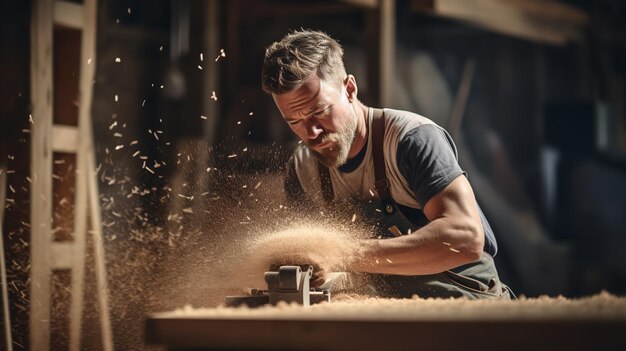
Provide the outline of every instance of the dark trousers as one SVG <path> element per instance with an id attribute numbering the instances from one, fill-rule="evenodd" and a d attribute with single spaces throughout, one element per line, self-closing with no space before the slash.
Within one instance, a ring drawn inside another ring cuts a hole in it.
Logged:
<path id="1" fill-rule="evenodd" d="M 503 299 L 508 300 L 516 298 L 510 288 L 500 281 L 493 259 L 489 254 L 483 252 L 482 257 L 477 261 L 440 273 L 431 275 L 409 276 L 378 274 L 349 273 L 342 282 L 335 284 L 331 290 L 336 294 L 344 292 L 362 294 L 372 296 L 390 298 L 410 298 L 415 295 L 424 298 L 459 298 L 463 297 L 471 299 Z"/>

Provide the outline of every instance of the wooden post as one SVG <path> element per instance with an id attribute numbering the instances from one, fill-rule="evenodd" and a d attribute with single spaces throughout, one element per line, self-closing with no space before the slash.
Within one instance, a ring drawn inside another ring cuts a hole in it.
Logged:
<path id="1" fill-rule="evenodd" d="M 49 349 L 50 331 L 50 253 L 49 248 L 51 243 L 52 179 L 52 152 L 51 145 L 52 117 L 52 32 L 53 25 L 52 16 L 52 0 L 33 1 L 33 11 L 31 31 L 31 72 L 32 114 L 33 125 L 31 129 L 31 175 L 32 183 L 30 200 L 31 204 L 31 287 L 30 310 L 30 348 L 34 350 L 45 350 Z"/>
<path id="2" fill-rule="evenodd" d="M 378 0 L 376 7 L 368 8 L 365 12 L 365 37 L 373 40 L 367 40 L 366 47 L 366 52 L 368 72 L 367 82 L 368 90 L 367 94 L 370 98 L 370 104 L 381 107 L 389 107 L 392 101 L 395 77 L 396 37 L 395 0 Z"/>
<path id="3" fill-rule="evenodd" d="M 380 76 L 379 80 L 380 84 L 380 103 L 382 107 L 389 107 L 393 100 L 395 76 L 396 58 L 396 5 L 395 0 L 380 0 L 379 10 L 380 22 L 379 36 L 380 44 L 380 68 L 379 72 Z"/>

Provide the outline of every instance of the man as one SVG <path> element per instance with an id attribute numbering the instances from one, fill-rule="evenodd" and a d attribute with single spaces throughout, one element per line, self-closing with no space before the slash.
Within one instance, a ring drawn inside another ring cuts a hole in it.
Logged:
<path id="1" fill-rule="evenodd" d="M 348 261 L 343 268 L 347 271 L 382 277 L 386 288 L 384 296 L 409 297 L 415 294 L 426 297 L 510 298 L 509 289 L 500 282 L 493 260 L 497 247 L 493 232 L 477 204 L 471 186 L 457 162 L 456 147 L 446 131 L 426 118 L 410 112 L 387 109 L 373 109 L 358 101 L 358 88 L 355 76 L 346 73 L 343 62 L 343 50 L 335 40 L 322 32 L 303 30 L 291 33 L 267 47 L 262 70 L 262 88 L 272 96 L 284 119 L 302 141 L 289 164 L 285 183 L 288 197 L 299 202 L 308 201 L 321 206 L 333 206 L 337 209 L 356 203 L 363 207 L 364 218 L 373 218 L 381 236 L 394 236 L 380 240 L 364 240 L 359 243 L 359 254 Z"/>

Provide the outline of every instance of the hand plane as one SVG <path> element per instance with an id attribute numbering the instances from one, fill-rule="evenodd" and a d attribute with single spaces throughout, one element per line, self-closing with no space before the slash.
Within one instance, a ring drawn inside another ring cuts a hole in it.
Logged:
<path id="1" fill-rule="evenodd" d="M 250 307 L 256 307 L 268 304 L 276 305 L 279 301 L 284 301 L 288 303 L 295 302 L 304 306 L 308 306 L 325 301 L 330 303 L 330 291 L 326 289 L 321 289 L 311 288 L 309 283 L 313 273 L 313 266 L 305 266 L 305 271 L 299 266 L 280 266 L 278 270 L 265 272 L 264 277 L 267 286 L 267 290 L 259 289 L 250 289 L 250 295 L 236 296 L 226 296 L 225 305 L 231 307 L 235 307 L 243 305 Z"/>

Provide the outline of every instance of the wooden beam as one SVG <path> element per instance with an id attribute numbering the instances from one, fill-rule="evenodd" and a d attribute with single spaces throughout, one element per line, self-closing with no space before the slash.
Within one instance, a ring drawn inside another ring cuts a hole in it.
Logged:
<path id="1" fill-rule="evenodd" d="M 553 19 L 559 21 L 575 23 L 581 25 L 586 24 L 589 20 L 587 14 L 583 11 L 572 6 L 559 2 L 551 0 L 498 0 L 502 2 L 518 8 L 526 12 L 539 16 Z"/>
<path id="2" fill-rule="evenodd" d="M 72 153 L 76 153 L 78 148 L 78 128 L 74 126 L 58 125 L 52 125 L 52 147 L 53 151 L 59 152 Z"/>
<path id="3" fill-rule="evenodd" d="M 339 0 L 339 2 L 342 2 L 351 5 L 359 7 L 374 9 L 379 7 L 379 1 L 377 0 Z"/>
<path id="4" fill-rule="evenodd" d="M 396 72 L 395 70 L 396 64 L 396 15 L 395 11 L 396 7 L 396 0 L 379 0 L 379 5 L 380 26 L 379 30 L 380 44 L 380 68 L 379 72 L 380 76 L 380 102 L 382 107 L 389 107 L 392 102 L 394 84 Z"/>
<path id="5" fill-rule="evenodd" d="M 396 40 L 396 25 L 395 16 L 396 0 L 378 0 L 378 5 L 376 8 L 364 11 L 365 19 L 365 37 L 367 38 L 365 47 L 367 62 L 367 95 L 369 99 L 368 103 L 374 106 L 388 107 L 392 100 L 395 74 Z"/>
<path id="6" fill-rule="evenodd" d="M 83 5 L 66 1 L 58 0 L 55 1 L 53 6 L 54 10 L 53 18 L 55 24 L 77 29 L 82 29 L 84 25 L 84 19 L 83 12 L 84 10 Z"/>
<path id="7" fill-rule="evenodd" d="M 583 27 L 588 21 L 588 17 L 584 12 L 573 7 L 550 0 L 411 0 L 411 8 L 416 11 L 447 18 L 454 19 L 494 32 L 515 37 L 547 44 L 562 45 L 572 41 L 581 40 Z"/>
<path id="8" fill-rule="evenodd" d="M 50 322 L 51 278 L 48 270 L 50 255 L 52 199 L 52 163 L 51 140 L 53 102 L 52 81 L 53 77 L 52 66 L 53 19 L 52 14 L 53 5 L 51 0 L 39 0 L 31 2 L 33 7 L 31 26 L 31 95 L 32 103 L 31 150 L 31 173 L 32 185 L 30 194 L 31 214 L 31 259 L 30 324 L 30 350 L 48 350 L 50 341 Z"/>
<path id="9" fill-rule="evenodd" d="M 77 168 L 81 173 L 77 178 L 77 196 L 76 200 L 77 210 L 75 216 L 75 232 L 80 234 L 80 242 L 76 240 L 75 244 L 79 249 L 83 257 L 77 257 L 74 263 L 75 277 L 80 277 L 84 281 L 84 272 L 86 245 L 86 236 L 88 231 L 87 218 L 93 234 L 92 240 L 93 244 L 98 306 L 100 317 L 100 326 L 102 347 L 104 351 L 113 351 L 113 337 L 110 316 L 106 267 L 106 261 L 100 209 L 100 196 L 98 188 L 92 120 L 93 81 L 95 76 L 98 0 L 84 0 L 84 18 L 86 25 L 83 29 L 82 37 L 79 91 L 79 133 L 81 137 L 78 141 L 79 151 L 77 161 Z M 81 299 L 75 299 L 70 322 L 70 330 L 76 342 L 72 343 L 72 350 L 80 350 L 80 334 L 82 323 L 82 307 L 83 283 L 81 280 L 80 286 L 76 286 L 73 293 L 81 294 Z M 78 212 L 78 206 L 83 206 L 82 210 Z"/>
<path id="10" fill-rule="evenodd" d="M 50 270 L 57 270 L 72 269 L 74 256 L 76 254 L 74 248 L 74 242 L 54 242 L 50 244 L 50 252 L 51 257 L 50 264 Z"/>
<path id="11" fill-rule="evenodd" d="M 380 64 L 381 54 L 380 56 L 381 46 L 379 33 L 380 23 L 380 18 L 378 10 L 368 10 L 364 12 L 365 32 L 364 30 L 365 44 L 366 70 L 367 88 L 366 100 L 368 104 L 379 107 L 381 106 L 380 85 L 381 69 Z"/>
<path id="12" fill-rule="evenodd" d="M 257 18 L 270 17 L 275 18 L 301 16 L 334 15 L 345 13 L 352 13 L 375 7 L 365 6 L 355 6 L 355 2 L 363 2 L 355 0 L 350 5 L 350 1 L 326 2 L 302 2 L 294 1 L 281 3 L 280 6 L 264 1 L 249 1 L 245 3 L 247 8 L 247 11 L 240 11 L 241 18 L 245 18 L 252 17 Z"/>
<path id="13" fill-rule="evenodd" d="M 87 178 L 86 174 L 90 171 L 86 162 L 86 154 L 94 151 L 90 147 L 91 134 L 90 125 L 91 115 L 90 111 L 92 94 L 93 68 L 95 64 L 95 53 L 93 42 L 96 38 L 93 34 L 96 23 L 96 16 L 85 18 L 87 12 L 82 8 L 93 8 L 96 0 L 85 0 L 80 12 L 78 13 L 85 23 L 81 30 L 82 31 L 79 57 L 78 108 L 78 120 L 77 137 L 74 143 L 76 150 L 76 171 L 74 201 L 73 246 L 73 254 L 70 261 L 71 269 L 71 296 L 69 314 L 69 351 L 79 351 L 81 347 L 81 332 L 83 309 L 84 287 L 84 274 L 86 250 L 87 220 Z M 92 61 L 89 65 L 86 63 L 91 57 Z M 98 291 L 97 297 L 104 292 Z M 100 313 L 106 313 L 106 309 Z"/>

